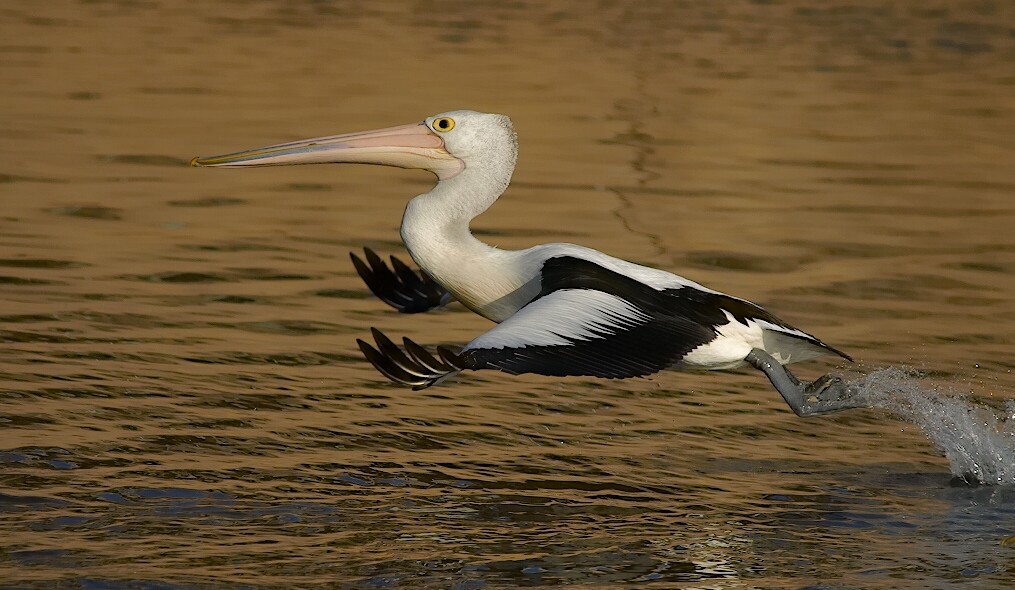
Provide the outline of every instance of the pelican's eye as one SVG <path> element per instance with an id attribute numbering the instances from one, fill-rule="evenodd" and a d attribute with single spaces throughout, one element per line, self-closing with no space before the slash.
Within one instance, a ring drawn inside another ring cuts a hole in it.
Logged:
<path id="1" fill-rule="evenodd" d="M 447 117 L 442 117 L 433 121 L 432 126 L 435 131 L 442 132 L 447 132 L 451 130 L 455 127 L 455 122 L 453 118 Z"/>

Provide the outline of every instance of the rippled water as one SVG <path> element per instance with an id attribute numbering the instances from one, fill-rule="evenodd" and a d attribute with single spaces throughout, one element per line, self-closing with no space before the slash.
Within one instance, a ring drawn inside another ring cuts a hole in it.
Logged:
<path id="1" fill-rule="evenodd" d="M 830 370 L 869 373 L 893 410 L 940 390 L 964 394 L 967 406 L 1000 416 L 1015 397 L 1012 327 L 1015 260 L 1015 13 L 1007 2 L 875 2 L 575 3 L 114 2 L 61 0 L 47 3 L 13 1 L 0 6 L 0 111 L 0 477 L 0 576 L 5 586 L 110 588 L 271 587 L 421 588 L 576 587 L 798 588 L 1005 587 L 1014 577 L 1015 488 L 969 485 L 953 477 L 948 459 L 910 415 L 871 409 L 806 420 L 796 418 L 757 372 L 661 375 L 651 380 L 605 381 L 479 374 L 418 393 L 391 387 L 361 359 L 354 342 L 373 326 L 429 344 L 465 342 L 488 325 L 460 307 L 418 316 L 397 315 L 372 298 L 353 272 L 347 253 L 362 246 L 400 254 L 397 227 L 406 198 L 428 189 L 426 174 L 392 169 L 327 166 L 238 171 L 190 170 L 189 157 L 305 137 L 407 123 L 460 106 L 512 115 L 521 138 L 519 169 L 508 195 L 474 225 L 483 239 L 509 249 L 550 241 L 578 242 L 750 298 L 860 360 L 853 368 L 816 360 L 798 369 L 809 378 Z"/>

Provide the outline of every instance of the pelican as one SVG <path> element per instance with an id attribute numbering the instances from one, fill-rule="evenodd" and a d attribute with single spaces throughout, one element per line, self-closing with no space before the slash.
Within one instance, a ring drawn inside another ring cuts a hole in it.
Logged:
<path id="1" fill-rule="evenodd" d="M 373 343 L 357 341 L 367 360 L 389 380 L 421 390 L 466 370 L 498 369 L 511 374 L 626 378 L 651 375 L 663 370 L 727 370 L 749 365 L 763 372 L 797 416 L 810 416 L 861 406 L 849 399 L 849 388 L 838 378 L 828 374 L 812 382 L 800 382 L 784 365 L 828 354 L 853 359 L 749 301 L 715 291 L 675 274 L 614 258 L 596 250 L 568 243 L 545 244 L 515 251 L 494 248 L 472 236 L 469 222 L 490 207 L 508 187 L 517 158 L 517 138 L 509 117 L 460 109 L 431 116 L 419 123 L 376 130 L 316 138 L 192 160 L 193 167 L 247 167 L 319 163 L 363 163 L 426 170 L 437 176 L 434 188 L 408 201 L 399 232 L 420 274 L 392 256 L 390 269 L 372 250 L 365 250 L 366 263 L 353 253 L 353 264 L 374 293 L 401 312 L 421 312 L 455 301 L 497 324 L 458 350 L 439 345 L 433 353 L 406 337 L 401 347 L 372 327 Z"/>

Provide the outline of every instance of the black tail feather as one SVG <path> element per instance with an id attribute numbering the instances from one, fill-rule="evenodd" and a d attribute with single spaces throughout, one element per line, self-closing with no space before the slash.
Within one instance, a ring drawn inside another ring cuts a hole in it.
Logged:
<path id="1" fill-rule="evenodd" d="M 354 253 L 350 252 L 350 257 L 357 272 L 374 295 L 390 306 L 403 313 L 420 313 L 446 305 L 452 299 L 451 294 L 424 272 L 416 272 L 396 257 L 391 256 L 391 269 L 371 248 L 364 248 L 365 262 Z"/>

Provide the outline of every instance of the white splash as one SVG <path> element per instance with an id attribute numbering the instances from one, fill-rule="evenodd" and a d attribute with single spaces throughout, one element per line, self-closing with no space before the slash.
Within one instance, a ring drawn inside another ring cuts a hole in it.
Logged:
<path id="1" fill-rule="evenodd" d="M 1002 417 L 992 409 L 955 393 L 922 386 L 918 380 L 919 374 L 894 368 L 889 368 L 876 371 L 859 380 L 850 383 L 850 392 L 872 407 L 884 408 L 899 415 L 902 419 L 921 426 L 931 440 L 947 456 L 952 474 L 970 483 L 989 485 L 1015 485 L 1015 401 L 1007 401 Z"/>

